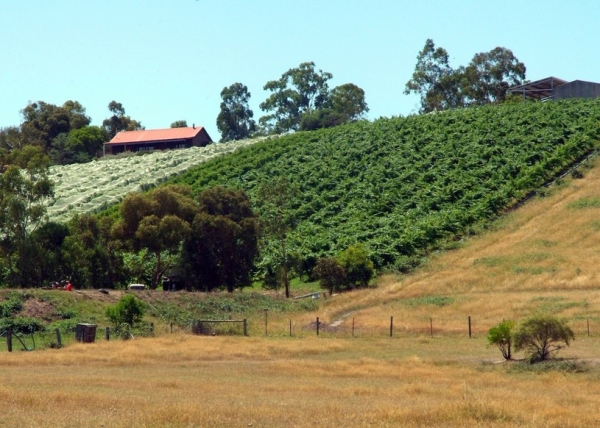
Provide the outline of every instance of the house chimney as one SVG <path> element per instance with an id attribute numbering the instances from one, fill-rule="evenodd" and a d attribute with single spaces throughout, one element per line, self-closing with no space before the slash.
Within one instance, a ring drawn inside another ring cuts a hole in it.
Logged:
<path id="1" fill-rule="evenodd" d="M 195 129 L 195 123 L 193 123 L 193 129 Z"/>

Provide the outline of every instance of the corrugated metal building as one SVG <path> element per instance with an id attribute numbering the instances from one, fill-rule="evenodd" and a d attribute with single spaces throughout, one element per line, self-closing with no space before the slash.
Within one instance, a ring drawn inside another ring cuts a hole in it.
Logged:
<path id="1" fill-rule="evenodd" d="M 507 94 L 521 94 L 524 99 L 527 97 L 543 101 L 555 99 L 576 98 L 594 98 L 600 96 L 600 83 L 577 80 L 569 82 L 555 77 L 550 77 L 543 79 L 513 87 L 507 90 Z"/>

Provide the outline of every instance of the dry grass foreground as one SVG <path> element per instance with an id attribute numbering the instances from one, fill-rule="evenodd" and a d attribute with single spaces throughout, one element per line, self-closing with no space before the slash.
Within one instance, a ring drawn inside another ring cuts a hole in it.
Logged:
<path id="1" fill-rule="evenodd" d="M 567 180 L 547 197 L 534 200 L 502 221 L 502 228 L 469 240 L 461 249 L 433 257 L 423 269 L 410 277 L 382 277 L 378 289 L 346 294 L 326 301 L 318 315 L 326 322 L 341 320 L 344 327 L 354 318 L 362 332 L 376 333 L 340 338 L 331 330 L 319 338 L 307 334 L 302 338 L 258 337 L 257 326 L 250 337 L 196 337 L 189 335 L 167 335 L 157 338 L 70 346 L 59 350 L 0 353 L 0 426 L 182 427 L 191 426 L 317 426 L 322 427 L 361 426 L 600 426 L 600 368 L 597 363 L 600 347 L 600 296 L 596 293 L 598 282 L 600 223 L 600 171 L 595 167 L 581 180 Z M 567 317 L 577 333 L 577 340 L 560 354 L 568 363 L 577 360 L 585 371 L 518 371 L 519 365 L 499 363 L 500 352 L 485 345 L 485 331 L 505 318 L 520 319 L 539 309 Z M 389 317 L 393 315 L 397 329 L 394 338 L 384 337 Z M 474 339 L 466 338 L 465 321 L 468 315 L 474 319 Z M 588 319 L 592 325 L 591 338 L 583 333 Z M 429 319 L 434 319 L 435 335 L 429 338 Z M 310 314 L 296 324 L 307 325 L 316 314 Z M 285 314 L 271 320 L 285 325 Z"/>
<path id="2" fill-rule="evenodd" d="M 600 371 L 592 365 L 583 373 L 552 372 L 540 373 L 512 371 L 513 364 L 493 364 L 499 353 L 486 347 L 483 339 L 449 338 L 338 339 L 313 337 L 300 339 L 203 337 L 188 335 L 169 335 L 151 339 L 74 345 L 58 350 L 4 353 L 0 357 L 2 380 L 0 387 L 1 427 L 253 427 L 430 426 L 526 426 L 534 427 L 596 426 L 600 424 Z M 598 339 L 582 342 L 579 352 L 582 356 L 597 354 Z"/>

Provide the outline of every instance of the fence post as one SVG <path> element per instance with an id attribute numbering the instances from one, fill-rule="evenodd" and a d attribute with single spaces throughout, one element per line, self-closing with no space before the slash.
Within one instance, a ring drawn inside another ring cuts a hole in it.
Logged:
<path id="1" fill-rule="evenodd" d="M 247 333 L 247 320 L 245 317 L 243 320 L 243 335 L 245 336 L 249 335 Z"/>
<path id="2" fill-rule="evenodd" d="M 265 316 L 265 336 L 268 336 L 268 309 L 265 308 L 264 310 Z"/>
<path id="3" fill-rule="evenodd" d="M 352 337 L 354 337 L 355 323 L 355 318 L 353 318 L 352 321 Z"/>
<path id="4" fill-rule="evenodd" d="M 172 335 L 173 331 L 173 322 L 171 322 L 170 325 L 170 332 Z"/>
<path id="5" fill-rule="evenodd" d="M 8 352 L 12 352 L 12 332 L 10 329 L 6 331 L 6 336 L 7 346 Z"/>
<path id="6" fill-rule="evenodd" d="M 154 332 L 154 324 L 152 321 L 150 324 L 150 328 L 151 332 Z"/>
<path id="7" fill-rule="evenodd" d="M 589 321 L 589 317 L 587 320 L 587 335 L 589 338 L 590 334 Z"/>
<path id="8" fill-rule="evenodd" d="M 319 317 L 317 317 L 316 320 L 316 332 L 318 338 L 319 335 Z"/>
<path id="9" fill-rule="evenodd" d="M 292 321 L 290 318 L 289 323 L 289 333 L 291 338 L 292 336 Z"/>
<path id="10" fill-rule="evenodd" d="M 432 322 L 432 318 L 430 318 L 430 337 L 433 338 L 433 331 Z"/>
<path id="11" fill-rule="evenodd" d="M 471 316 L 468 316 L 468 330 L 469 338 L 473 337 L 472 336 L 471 323 Z"/>
<path id="12" fill-rule="evenodd" d="M 390 319 L 390 337 L 393 337 L 393 316 L 391 316 Z"/>
<path id="13" fill-rule="evenodd" d="M 60 331 L 58 328 L 56 329 L 57 343 L 59 348 L 62 347 L 62 336 Z"/>
<path id="14" fill-rule="evenodd" d="M 110 327 L 107 326 L 105 329 L 105 340 L 108 341 L 110 340 Z"/>

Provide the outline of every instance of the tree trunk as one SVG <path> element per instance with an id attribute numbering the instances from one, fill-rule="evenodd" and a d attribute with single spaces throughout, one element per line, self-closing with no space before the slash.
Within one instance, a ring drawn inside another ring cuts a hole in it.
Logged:
<path id="1" fill-rule="evenodd" d="M 283 267 L 283 271 L 285 292 L 286 298 L 290 297 L 289 285 L 288 270 L 287 261 L 286 250 L 285 239 L 282 239 L 281 242 L 282 251 Z"/>

